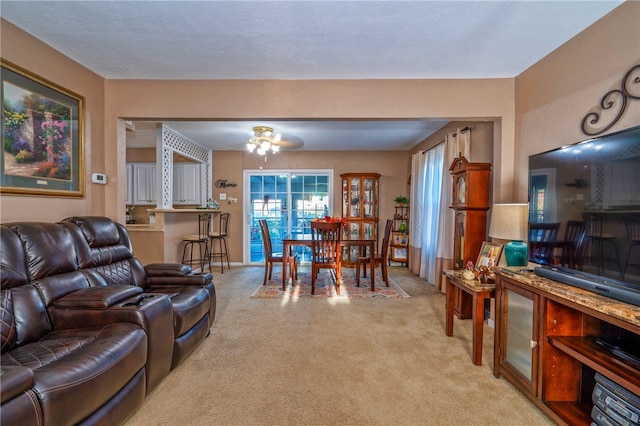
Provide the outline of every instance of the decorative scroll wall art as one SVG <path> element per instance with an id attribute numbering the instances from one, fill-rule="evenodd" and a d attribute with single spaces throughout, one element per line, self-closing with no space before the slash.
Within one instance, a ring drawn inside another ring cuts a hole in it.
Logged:
<path id="1" fill-rule="evenodd" d="M 606 93 L 599 104 L 600 112 L 589 112 L 583 119 L 581 124 L 581 128 L 584 134 L 591 136 L 598 135 L 608 130 L 617 123 L 624 113 L 629 100 L 640 100 L 640 63 L 629 69 L 622 80 L 620 89 L 614 89 Z M 603 120 L 601 125 L 601 117 Z"/>
<path id="2" fill-rule="evenodd" d="M 15 65 L 3 60 L 1 64 L 2 136 L 2 158 L 0 162 L 0 193 L 71 197 L 84 197 L 84 155 L 83 150 L 84 98 L 53 83 L 39 77 Z"/>

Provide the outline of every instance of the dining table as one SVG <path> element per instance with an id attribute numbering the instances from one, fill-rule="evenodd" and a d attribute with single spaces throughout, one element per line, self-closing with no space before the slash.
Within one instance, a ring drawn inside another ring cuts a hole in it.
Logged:
<path id="1" fill-rule="evenodd" d="M 375 291 L 375 247 L 378 239 L 368 234 L 363 236 L 355 234 L 350 234 L 341 236 L 340 243 L 341 247 L 350 246 L 366 247 L 369 259 L 370 273 L 371 291 Z M 293 235 L 289 235 L 282 239 L 283 249 L 283 265 L 287 264 L 289 256 L 294 246 L 299 246 L 312 247 L 312 241 L 311 234 L 297 234 Z M 282 278 L 283 282 L 283 287 L 286 286 L 287 278 L 287 268 L 283 268 Z"/>

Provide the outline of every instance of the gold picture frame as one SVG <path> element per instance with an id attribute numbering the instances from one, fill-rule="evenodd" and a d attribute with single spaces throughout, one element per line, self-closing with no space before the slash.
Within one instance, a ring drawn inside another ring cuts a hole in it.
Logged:
<path id="1" fill-rule="evenodd" d="M 0 192 L 12 194 L 83 198 L 85 193 L 84 172 L 84 98 L 3 59 L 1 63 L 2 133 L 3 138 L 2 157 L 0 164 Z"/>

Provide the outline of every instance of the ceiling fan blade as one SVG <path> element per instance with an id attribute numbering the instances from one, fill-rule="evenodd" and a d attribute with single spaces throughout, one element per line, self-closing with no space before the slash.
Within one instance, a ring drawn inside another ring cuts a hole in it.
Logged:
<path id="1" fill-rule="evenodd" d="M 289 137 L 282 137 L 279 143 L 278 144 L 282 150 L 294 150 L 302 148 L 304 146 L 304 142 L 301 138 L 293 136 Z"/>

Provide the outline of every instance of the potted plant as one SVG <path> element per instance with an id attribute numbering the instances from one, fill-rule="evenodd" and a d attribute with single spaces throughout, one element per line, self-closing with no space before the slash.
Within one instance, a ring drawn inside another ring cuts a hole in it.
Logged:
<path id="1" fill-rule="evenodd" d="M 409 203 L 409 199 L 405 196 L 397 196 L 394 200 L 394 203 L 395 201 L 396 205 L 401 206 L 407 205 Z"/>

